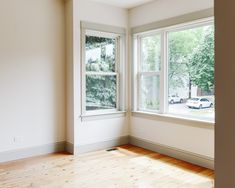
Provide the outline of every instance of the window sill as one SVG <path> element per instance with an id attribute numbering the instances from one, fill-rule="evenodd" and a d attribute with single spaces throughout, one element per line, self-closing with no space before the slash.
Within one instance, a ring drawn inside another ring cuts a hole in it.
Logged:
<path id="1" fill-rule="evenodd" d="M 154 120 L 167 122 L 171 123 L 178 124 L 195 127 L 210 129 L 214 129 L 214 127 L 215 123 L 211 121 L 206 121 L 190 118 L 182 117 L 169 114 L 159 114 L 147 112 L 139 111 L 134 111 L 136 112 L 132 112 L 132 116 L 137 117 L 149 119 Z"/>
<path id="2" fill-rule="evenodd" d="M 100 113 L 88 114 L 82 115 L 80 116 L 82 121 L 90 121 L 102 119 L 110 119 L 114 118 L 125 117 L 126 115 L 126 111 L 115 111 L 113 112 Z"/>

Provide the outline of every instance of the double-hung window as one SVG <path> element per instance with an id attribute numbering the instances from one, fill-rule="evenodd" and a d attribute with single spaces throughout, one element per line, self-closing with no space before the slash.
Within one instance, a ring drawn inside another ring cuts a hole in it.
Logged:
<path id="1" fill-rule="evenodd" d="M 214 122 L 214 64 L 214 25 L 213 18 L 208 18 L 200 20 L 177 25 L 168 26 L 166 27 L 134 34 L 134 79 L 133 83 L 134 85 L 134 99 L 133 107 L 135 111 L 150 112 L 160 114 L 167 114 L 180 117 Z"/>
<path id="2" fill-rule="evenodd" d="M 89 114 L 105 113 L 118 111 L 121 109 L 120 100 L 123 96 L 122 91 L 123 84 L 119 82 L 121 82 L 123 74 L 122 69 L 123 57 L 123 35 L 112 32 L 101 31 L 93 29 L 89 29 L 83 28 L 82 37 L 83 37 L 82 44 L 82 76 L 83 74 L 82 83 L 82 93 L 83 97 L 82 106 L 83 106 L 82 110 L 84 115 Z"/>
<path id="3" fill-rule="evenodd" d="M 160 109 L 160 91 L 161 69 L 161 35 L 157 33 L 156 34 L 147 36 L 139 36 L 138 39 L 140 46 L 139 50 L 139 54 L 138 77 L 138 86 L 139 84 L 138 93 L 139 93 L 138 100 L 138 109 L 140 110 L 153 111 L 159 111 Z"/>

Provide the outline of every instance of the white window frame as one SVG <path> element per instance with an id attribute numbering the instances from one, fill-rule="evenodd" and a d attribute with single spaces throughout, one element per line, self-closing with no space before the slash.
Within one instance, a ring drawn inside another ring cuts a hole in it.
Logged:
<path id="1" fill-rule="evenodd" d="M 125 29 L 117 27 L 98 24 L 86 22 L 81 22 L 81 70 L 82 82 L 81 86 L 82 104 L 82 117 L 102 115 L 109 114 L 113 114 L 115 113 L 120 114 L 120 112 L 125 112 L 125 106 L 124 102 L 125 98 L 124 91 L 125 83 L 124 85 L 123 79 L 125 75 L 125 69 L 124 65 L 125 59 Z M 95 36 L 109 38 L 116 39 L 116 43 L 115 48 L 116 46 L 115 68 L 115 72 L 91 72 L 93 71 L 88 72 L 86 71 L 85 58 L 86 53 L 85 46 L 85 40 L 87 34 L 90 36 Z M 86 76 L 89 75 L 112 76 L 116 76 L 116 108 L 108 109 L 86 110 Z"/>
<path id="2" fill-rule="evenodd" d="M 168 106 L 168 50 L 168 33 L 171 32 L 179 31 L 183 30 L 190 29 L 202 26 L 210 25 L 214 24 L 214 18 L 212 17 L 196 20 L 179 24 L 176 24 L 165 27 L 160 28 L 153 30 L 136 33 L 133 34 L 133 76 L 133 97 L 132 106 L 133 112 L 148 113 L 166 116 L 172 117 L 171 116 L 183 119 L 188 118 L 184 116 L 179 114 L 173 114 L 169 113 Z M 140 100 L 139 102 L 140 93 L 139 72 L 141 64 L 141 38 L 147 36 L 153 36 L 158 34 L 162 35 L 161 36 L 161 59 L 160 82 L 160 107 L 159 111 L 148 110 L 144 109 L 140 109 L 139 106 Z M 193 119 L 197 121 L 208 122 L 204 120 L 196 117 Z M 191 117 L 187 119 L 192 119 Z"/>

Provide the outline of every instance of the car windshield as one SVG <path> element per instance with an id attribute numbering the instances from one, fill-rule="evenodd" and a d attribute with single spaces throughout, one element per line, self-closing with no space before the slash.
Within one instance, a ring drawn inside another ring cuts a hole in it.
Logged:
<path id="1" fill-rule="evenodd" d="M 198 98 L 191 98 L 190 100 L 194 101 L 198 101 L 200 99 Z"/>

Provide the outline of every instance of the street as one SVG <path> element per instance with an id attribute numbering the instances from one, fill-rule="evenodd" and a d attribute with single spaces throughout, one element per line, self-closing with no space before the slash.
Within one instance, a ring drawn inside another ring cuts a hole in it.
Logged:
<path id="1" fill-rule="evenodd" d="M 200 118 L 200 120 L 213 121 L 214 121 L 214 107 L 210 108 L 196 109 L 188 108 L 185 103 L 176 103 L 174 104 L 169 104 L 169 113 L 172 114 L 176 115 L 180 115 L 184 117 L 195 118 Z"/>

